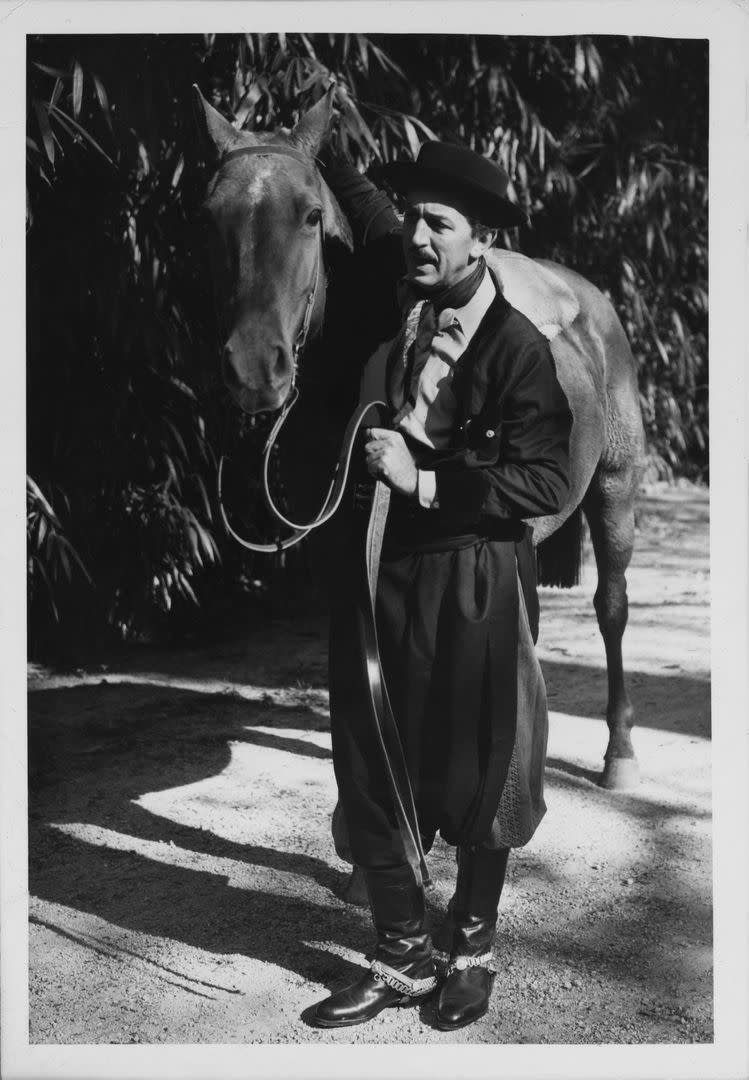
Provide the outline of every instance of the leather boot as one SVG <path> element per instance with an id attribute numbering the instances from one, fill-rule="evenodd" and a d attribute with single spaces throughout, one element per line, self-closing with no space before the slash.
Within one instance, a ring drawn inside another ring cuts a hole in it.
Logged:
<path id="1" fill-rule="evenodd" d="M 452 912 L 454 926 L 450 960 L 445 981 L 439 995 L 436 1018 L 437 1026 L 443 1030 L 453 1030 L 470 1024 L 485 1014 L 488 1008 L 495 973 L 490 967 L 499 901 L 504 881 L 509 852 L 507 848 L 492 850 L 481 847 L 459 848 L 458 877 Z"/>
<path id="2" fill-rule="evenodd" d="M 333 994 L 318 1005 L 314 1017 L 314 1022 L 321 1027 L 339 1027 L 360 1024 L 372 1019 L 387 1007 L 417 1004 L 430 994 L 437 982 L 432 957 L 431 939 L 424 928 L 425 910 L 423 889 L 416 884 L 409 865 L 365 872 L 374 925 L 377 935 L 377 948 L 370 969 L 354 983 Z"/>

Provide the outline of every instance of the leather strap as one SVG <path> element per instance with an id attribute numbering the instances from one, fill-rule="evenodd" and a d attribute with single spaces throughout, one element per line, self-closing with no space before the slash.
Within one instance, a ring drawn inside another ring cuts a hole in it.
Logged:
<path id="1" fill-rule="evenodd" d="M 228 151 L 221 157 L 219 165 L 222 166 L 229 161 L 242 156 L 257 155 L 278 155 L 291 157 L 308 166 L 313 165 L 309 157 L 293 147 L 283 144 L 260 144 L 241 147 Z"/>
<path id="2" fill-rule="evenodd" d="M 376 627 L 376 597 L 381 551 L 390 502 L 390 489 L 380 480 L 375 483 L 365 542 L 366 602 L 361 605 L 361 651 L 365 668 L 369 710 L 382 752 L 406 859 L 412 870 L 417 883 L 426 886 L 431 883 L 421 839 L 416 807 L 400 736 L 389 699 L 381 664 Z M 347 483 L 354 443 L 365 416 L 372 407 L 385 405 L 380 400 L 359 405 L 348 423 L 332 481 L 322 508 L 313 520 L 305 524 L 294 523 L 281 513 L 270 498 L 268 469 L 271 452 L 284 422 L 298 395 L 296 388 L 269 434 L 263 453 L 263 472 L 265 495 L 272 513 L 285 525 L 294 530 L 290 536 L 276 544 L 256 544 L 241 537 L 229 525 L 220 495 L 224 458 L 219 463 L 219 507 L 223 522 L 232 537 L 244 547 L 257 552 L 271 553 L 292 546 L 314 529 L 328 521 L 339 507 Z"/>
<path id="3" fill-rule="evenodd" d="M 381 981 L 392 988 L 409 997 L 417 997 L 428 993 L 437 986 L 437 977 L 433 974 L 419 979 L 415 979 L 375 959 L 370 965 L 370 969 L 377 980 Z"/>
<path id="4" fill-rule="evenodd" d="M 368 589 L 368 603 L 362 606 L 361 637 L 362 652 L 365 660 L 370 711 L 382 750 L 406 860 L 410 865 L 417 883 L 425 887 L 431 883 L 422 844 L 414 798 L 400 736 L 389 699 L 381 664 L 376 625 L 376 593 L 383 536 L 390 502 L 390 490 L 382 481 L 376 481 L 367 532 L 365 557 Z"/>
<path id="5" fill-rule="evenodd" d="M 458 956 L 451 958 L 446 970 L 446 975 L 450 975 L 454 971 L 461 971 L 473 968 L 487 968 L 490 972 L 494 971 L 491 963 L 494 955 L 490 951 L 474 957 L 462 956 Z"/>
<path id="6" fill-rule="evenodd" d="M 329 521 L 340 505 L 348 479 L 355 440 L 364 419 L 370 408 L 378 406 L 387 407 L 383 401 L 367 402 L 358 406 L 349 421 L 343 436 L 342 445 L 329 488 L 319 512 L 311 521 L 303 523 L 295 522 L 285 516 L 274 502 L 271 495 L 269 471 L 272 451 L 284 424 L 299 395 L 298 389 L 294 386 L 268 436 L 263 451 L 262 470 L 264 495 L 269 509 L 278 522 L 292 530 L 291 535 L 275 543 L 265 544 L 248 541 L 233 530 L 227 519 L 222 499 L 224 456 L 219 460 L 218 479 L 218 505 L 223 524 L 233 539 L 245 548 L 254 552 L 271 553 L 285 550 L 299 542 L 311 531 Z"/>

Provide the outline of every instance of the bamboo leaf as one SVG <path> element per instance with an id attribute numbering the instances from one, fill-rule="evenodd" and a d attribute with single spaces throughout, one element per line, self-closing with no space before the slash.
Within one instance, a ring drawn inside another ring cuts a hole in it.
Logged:
<path id="1" fill-rule="evenodd" d="M 38 61 L 33 61 L 33 66 L 44 73 L 57 78 L 65 79 L 70 78 L 70 72 L 44 64 Z"/>
<path id="2" fill-rule="evenodd" d="M 201 476 L 198 474 L 195 478 L 196 484 L 201 500 L 203 512 L 208 520 L 212 520 L 212 516 L 210 503 L 204 482 Z"/>
<path id="3" fill-rule="evenodd" d="M 112 130 L 112 124 L 110 108 L 107 92 L 99 77 L 94 73 L 90 74 L 94 84 L 96 96 L 108 127 Z"/>
<path id="4" fill-rule="evenodd" d="M 415 160 L 418 155 L 420 147 L 420 143 L 414 125 L 407 116 L 403 116 L 403 124 L 412 158 Z"/>
<path id="5" fill-rule="evenodd" d="M 575 82 L 579 85 L 583 85 L 583 77 L 585 74 L 585 55 L 582 44 L 580 42 L 576 42 L 575 47 Z"/>
<path id="6" fill-rule="evenodd" d="M 64 546 L 60 544 L 57 550 L 57 556 L 66 576 L 66 580 L 70 581 L 71 577 L 71 567 L 69 558 Z"/>
<path id="7" fill-rule="evenodd" d="M 287 65 L 283 81 L 283 92 L 286 100 L 291 100 L 294 96 L 294 90 L 297 73 L 297 63 L 296 59 L 292 59 Z"/>
<path id="8" fill-rule="evenodd" d="M 184 459 L 187 460 L 189 456 L 182 436 L 176 426 L 170 418 L 165 417 L 164 422 L 171 433 L 174 440 Z"/>
<path id="9" fill-rule="evenodd" d="M 671 312 L 671 318 L 674 325 L 675 331 L 679 340 L 682 345 L 686 343 L 686 336 L 683 323 L 677 311 L 673 310 Z"/>
<path id="10" fill-rule="evenodd" d="M 71 116 L 67 116 L 57 107 L 53 107 L 50 111 L 53 113 L 57 121 L 71 125 L 77 133 L 86 141 L 110 164 L 114 164 L 112 160 L 109 156 L 83 126 L 76 121 Z"/>
<path id="11" fill-rule="evenodd" d="M 73 107 L 73 114 L 76 119 L 80 114 L 82 104 L 83 88 L 83 70 L 78 60 L 74 62 L 73 77 L 72 99 Z"/>
<path id="12" fill-rule="evenodd" d="M 308 55 L 311 59 L 316 59 L 316 53 L 312 43 L 308 35 L 302 33 L 299 36 L 302 44 Z"/>
<path id="13" fill-rule="evenodd" d="M 200 524 L 196 522 L 195 526 L 200 539 L 203 551 L 209 561 L 214 562 L 218 554 L 218 550 L 211 535 Z"/>
<path id="14" fill-rule="evenodd" d="M 186 577 L 183 575 L 179 575 L 178 582 L 179 580 L 179 585 L 184 594 L 197 606 L 199 606 L 199 602 L 195 593 Z"/>
<path id="15" fill-rule="evenodd" d="M 191 387 L 177 377 L 172 375 L 168 378 L 169 383 L 194 402 L 197 402 L 197 398 Z"/>
<path id="16" fill-rule="evenodd" d="M 368 40 L 365 35 L 357 34 L 356 37 L 361 65 L 365 75 L 369 75 Z"/>
<path id="17" fill-rule="evenodd" d="M 370 49 L 372 54 L 377 60 L 381 67 L 386 71 L 391 71 L 400 77 L 405 82 L 409 81 L 403 69 L 390 57 L 381 49 L 370 42 Z"/>
<path id="18" fill-rule="evenodd" d="M 251 83 L 235 112 L 239 127 L 245 127 L 245 126 L 260 98 L 262 93 L 260 82 L 256 81 Z"/>
<path id="19" fill-rule="evenodd" d="M 180 154 L 171 179 L 170 186 L 173 191 L 178 185 L 184 169 L 185 161 L 184 154 Z"/>
<path id="20" fill-rule="evenodd" d="M 30 496 L 31 500 L 40 504 L 43 511 L 57 527 L 61 525 L 51 505 L 37 484 L 31 476 L 27 474 L 26 478 L 27 494 L 27 500 Z"/>
<path id="21" fill-rule="evenodd" d="M 55 158 L 55 145 L 50 126 L 48 110 L 44 103 L 34 100 L 34 107 L 45 152 L 50 164 L 54 166 Z"/>
<path id="22" fill-rule="evenodd" d="M 89 584 L 93 584 L 92 579 L 83 561 L 73 545 L 64 535 L 59 535 L 58 540 L 61 546 L 66 552 L 69 557 L 77 566 Z"/>

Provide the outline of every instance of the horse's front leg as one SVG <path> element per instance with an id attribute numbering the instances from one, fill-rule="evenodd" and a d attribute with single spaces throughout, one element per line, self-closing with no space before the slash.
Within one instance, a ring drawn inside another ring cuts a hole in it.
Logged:
<path id="1" fill-rule="evenodd" d="M 633 787 L 639 780 L 639 769 L 631 739 L 634 711 L 625 687 L 622 653 L 622 640 L 628 617 L 628 605 L 625 574 L 631 559 L 634 541 L 634 505 L 638 477 L 637 470 L 631 465 L 614 471 L 599 466 L 584 500 L 583 506 L 590 530 L 597 565 L 598 583 L 594 599 L 594 605 L 606 652 L 608 681 L 607 723 L 609 730 L 609 738 L 604 760 L 604 769 L 599 782 L 604 788 L 622 790 Z"/>

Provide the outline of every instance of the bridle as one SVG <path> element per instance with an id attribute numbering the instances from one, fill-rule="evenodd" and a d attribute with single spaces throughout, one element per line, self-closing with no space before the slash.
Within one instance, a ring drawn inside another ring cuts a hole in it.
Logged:
<path id="1" fill-rule="evenodd" d="M 355 438 L 365 416 L 372 406 L 384 405 L 384 402 L 371 402 L 358 408 L 347 425 L 340 454 L 321 510 L 313 520 L 305 523 L 294 522 L 281 512 L 273 500 L 270 490 L 269 474 L 272 451 L 280 432 L 299 396 L 296 383 L 300 359 L 308 338 L 321 276 L 323 241 L 323 224 L 321 218 L 314 270 L 300 325 L 292 352 L 292 373 L 287 397 L 265 443 L 262 454 L 263 491 L 268 508 L 279 523 L 292 531 L 290 535 L 273 543 L 257 543 L 240 536 L 229 523 L 222 496 L 225 455 L 221 454 L 218 470 L 218 507 L 223 524 L 230 536 L 243 547 L 253 552 L 266 553 L 282 552 L 298 543 L 314 529 L 323 525 L 334 515 L 341 503 L 348 477 Z M 252 155 L 280 155 L 290 157 L 308 166 L 309 158 L 293 147 L 283 144 L 263 144 L 238 148 L 223 154 L 219 167 L 236 158 Z"/>
<path id="2" fill-rule="evenodd" d="M 398 729 L 390 703 L 380 661 L 375 614 L 376 594 L 380 557 L 391 492 L 383 481 L 375 482 L 365 544 L 367 604 L 361 608 L 359 624 L 371 713 L 375 724 L 393 797 L 393 805 L 404 847 L 405 855 L 417 881 L 427 885 L 430 879 L 420 834 L 414 797 Z M 345 431 L 341 450 L 323 506 L 316 518 L 303 524 L 292 521 L 281 512 L 272 500 L 269 484 L 269 468 L 271 453 L 281 429 L 299 396 L 296 384 L 298 364 L 309 333 L 314 305 L 320 281 L 323 241 L 323 231 L 321 222 L 314 275 L 307 295 L 301 324 L 293 349 L 292 377 L 288 395 L 266 441 L 263 452 L 263 487 L 267 505 L 277 521 L 292 530 L 291 535 L 273 544 L 257 544 L 238 535 L 228 522 L 222 499 L 223 453 L 218 468 L 218 506 L 223 523 L 229 534 L 243 547 L 254 552 L 273 553 L 288 549 L 331 518 L 338 508 L 344 495 L 356 436 L 366 415 L 373 407 L 386 406 L 381 400 L 360 404 L 352 416 Z M 238 148 L 223 155 L 220 165 L 243 155 L 285 155 L 309 164 L 308 158 L 292 147 L 282 144 L 264 144 Z"/>
<path id="3" fill-rule="evenodd" d="M 313 311 L 321 276 L 323 239 L 321 218 L 319 226 L 318 246 L 316 250 L 315 267 L 311 285 L 306 297 L 305 306 L 300 328 L 292 350 L 292 375 L 287 404 L 292 394 L 298 396 L 295 385 L 296 381 L 299 358 L 304 347 L 309 333 Z M 293 147 L 282 144 L 263 144 L 251 146 L 241 147 L 227 152 L 222 156 L 219 167 L 236 158 L 253 155 L 270 156 L 288 156 L 309 166 L 309 158 Z M 284 408 L 292 407 L 285 404 Z"/>

